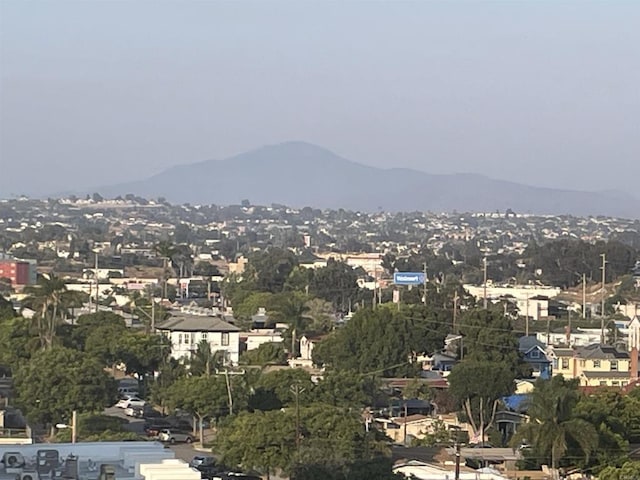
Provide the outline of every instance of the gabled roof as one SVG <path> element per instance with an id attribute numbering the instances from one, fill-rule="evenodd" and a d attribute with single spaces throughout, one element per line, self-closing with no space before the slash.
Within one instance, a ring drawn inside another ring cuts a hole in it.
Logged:
<path id="1" fill-rule="evenodd" d="M 596 378 L 615 378 L 630 379 L 630 372 L 622 371 L 583 371 L 582 374 L 585 377 L 589 379 Z"/>
<path id="2" fill-rule="evenodd" d="M 577 353 L 580 358 L 589 359 L 629 359 L 629 352 L 619 350 L 613 346 L 597 344 L 592 344 L 578 349 Z"/>
<path id="3" fill-rule="evenodd" d="M 225 321 L 219 317 L 195 316 L 174 316 L 156 326 L 160 330 L 184 332 L 239 332 L 241 329 Z"/>
<path id="4" fill-rule="evenodd" d="M 536 347 L 545 352 L 546 345 L 535 337 L 536 336 L 523 336 L 519 338 L 519 351 L 527 353 L 531 350 Z"/>

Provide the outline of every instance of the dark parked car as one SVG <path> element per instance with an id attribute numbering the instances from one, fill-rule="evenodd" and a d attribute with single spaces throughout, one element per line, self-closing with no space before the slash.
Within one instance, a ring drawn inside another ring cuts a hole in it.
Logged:
<path id="1" fill-rule="evenodd" d="M 146 422 L 145 421 L 144 430 L 147 436 L 151 437 L 155 437 L 159 436 L 160 432 L 167 429 L 174 429 L 184 431 L 191 431 L 191 425 L 187 422 L 181 420 L 177 420 L 168 418 L 155 418 L 150 421 Z"/>

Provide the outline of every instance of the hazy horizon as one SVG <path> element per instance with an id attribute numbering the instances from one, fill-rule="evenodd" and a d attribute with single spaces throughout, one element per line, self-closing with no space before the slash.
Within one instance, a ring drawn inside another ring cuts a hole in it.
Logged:
<path id="1" fill-rule="evenodd" d="M 352 161 L 380 168 L 404 167 L 431 173 L 475 173 L 529 185 L 576 190 L 620 190 L 635 194 L 640 173 L 640 2 L 552 1 L 491 2 L 315 2 L 275 1 L 218 2 L 174 1 L 144 2 L 16 1 L 0 0 L 0 197 L 78 190 L 145 178 L 172 166 L 214 159 L 222 159 L 267 145 L 293 141 L 311 142 Z"/>

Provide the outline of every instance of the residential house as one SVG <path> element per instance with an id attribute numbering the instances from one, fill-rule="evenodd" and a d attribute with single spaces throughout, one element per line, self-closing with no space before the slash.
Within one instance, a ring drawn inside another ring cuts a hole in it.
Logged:
<path id="1" fill-rule="evenodd" d="M 309 368 L 313 366 L 313 357 L 312 359 L 313 350 L 318 339 L 310 338 L 306 336 L 302 336 L 299 341 L 299 354 L 297 358 L 291 359 L 289 361 L 289 365 L 295 368 L 298 367 L 304 367 Z"/>
<path id="2" fill-rule="evenodd" d="M 202 341 L 206 341 L 210 346 L 212 352 L 224 352 L 224 362 L 233 365 L 238 364 L 240 349 L 240 329 L 234 325 L 224 320 L 219 316 L 185 315 L 181 314 L 170 318 L 155 327 L 171 341 L 171 357 L 175 359 L 188 359 L 197 349 L 198 344 Z"/>
<path id="3" fill-rule="evenodd" d="M 516 306 L 519 316 L 526 317 L 536 320 L 540 320 L 549 316 L 549 298 L 541 295 L 530 297 L 524 299 L 516 298 Z"/>
<path id="4" fill-rule="evenodd" d="M 241 341 L 245 343 L 245 348 L 247 351 L 256 349 L 260 347 L 260 345 L 267 343 L 282 343 L 283 339 L 281 331 L 273 329 L 253 329 L 248 332 L 241 333 Z"/>
<path id="5" fill-rule="evenodd" d="M 519 338 L 519 351 L 523 359 L 532 369 L 532 376 L 536 377 L 549 378 L 552 376 L 552 362 L 547 356 L 546 349 L 546 345 L 540 341 L 534 336 L 524 336 Z"/>
<path id="6" fill-rule="evenodd" d="M 418 361 L 422 361 L 422 369 L 425 370 L 437 371 L 442 372 L 445 376 L 451 371 L 453 367 L 457 362 L 457 358 L 453 355 L 445 353 L 434 353 L 433 355 L 420 358 L 419 356 Z"/>
<path id="7" fill-rule="evenodd" d="M 597 344 L 593 344 L 584 347 L 560 348 L 551 347 L 548 354 L 552 358 L 554 374 L 558 374 L 567 379 L 572 379 L 576 378 L 580 380 L 580 385 L 584 387 L 596 387 L 600 386 L 615 387 L 624 387 L 637 378 L 637 350 L 630 352 L 619 350 L 613 346 Z M 635 354 L 635 366 L 633 360 Z"/>

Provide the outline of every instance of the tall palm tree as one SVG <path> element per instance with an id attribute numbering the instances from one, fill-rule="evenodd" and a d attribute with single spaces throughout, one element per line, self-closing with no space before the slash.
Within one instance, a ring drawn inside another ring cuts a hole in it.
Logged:
<path id="1" fill-rule="evenodd" d="M 167 298 L 167 275 L 168 263 L 172 258 L 176 254 L 177 250 L 175 246 L 171 241 L 165 240 L 160 240 L 154 247 L 154 251 L 159 257 L 163 259 L 163 298 Z"/>
<path id="2" fill-rule="evenodd" d="M 291 337 L 291 348 L 290 353 L 292 358 L 296 358 L 298 353 L 298 335 L 304 327 L 308 317 L 309 307 L 307 304 L 307 297 L 301 294 L 294 292 L 281 294 L 280 300 L 269 315 L 289 325 L 287 332 Z"/>
<path id="3" fill-rule="evenodd" d="M 212 351 L 209 343 L 205 340 L 201 340 L 198 344 L 196 350 L 192 352 L 191 358 L 189 360 L 189 370 L 191 374 L 198 376 L 204 375 L 209 377 L 215 369 L 221 366 L 223 362 L 223 352 L 217 351 Z"/>
<path id="4" fill-rule="evenodd" d="M 67 289 L 63 280 L 53 275 L 47 277 L 43 276 L 38 278 L 37 284 L 25 288 L 25 292 L 29 295 L 25 303 L 36 311 L 34 317 L 37 331 L 40 341 L 42 347 L 46 349 L 51 347 L 56 333 L 57 326 L 64 320 L 67 309 L 72 303 L 72 297 Z"/>
<path id="5" fill-rule="evenodd" d="M 579 393 L 577 389 L 577 380 L 566 381 L 560 376 L 556 376 L 549 380 L 539 379 L 532 394 L 528 410 L 530 421 L 519 429 L 514 438 L 514 442 L 529 441 L 540 455 L 548 458 L 553 469 L 557 469 L 561 461 L 567 452 L 569 439 L 578 445 L 587 460 L 598 444 L 598 434 L 594 426 L 588 422 L 573 415 L 573 410 L 579 399 Z"/>

